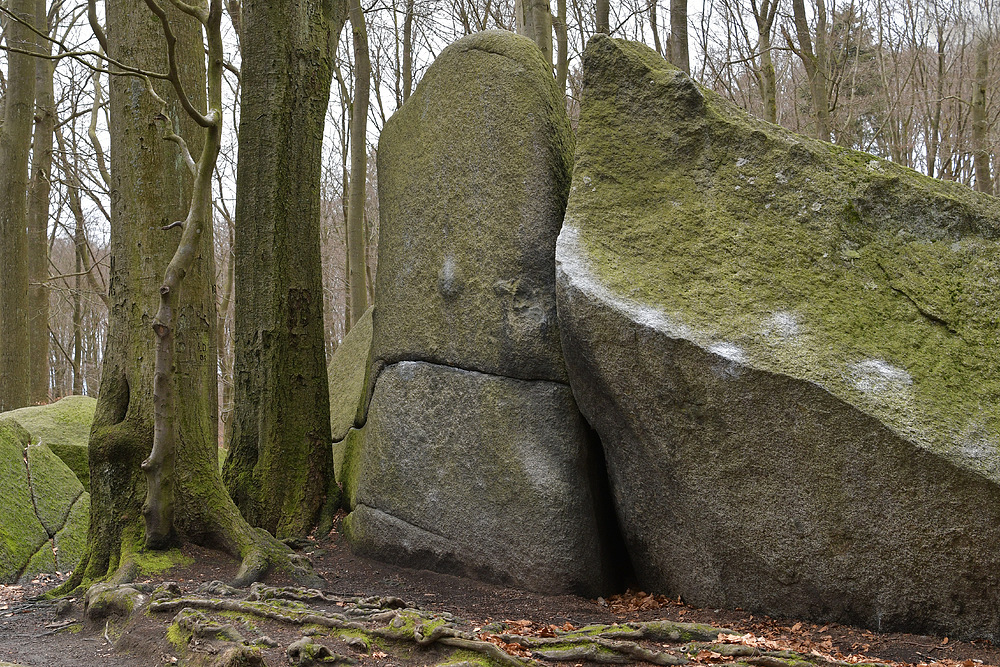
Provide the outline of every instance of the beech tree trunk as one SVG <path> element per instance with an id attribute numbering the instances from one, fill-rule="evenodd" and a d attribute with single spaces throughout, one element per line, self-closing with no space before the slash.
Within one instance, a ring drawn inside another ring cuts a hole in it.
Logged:
<path id="1" fill-rule="evenodd" d="M 222 475 L 232 498 L 248 521 L 282 538 L 307 534 L 323 516 L 330 517 L 339 498 L 333 478 L 328 389 L 324 344 L 320 246 L 320 179 L 323 130 L 333 72 L 335 41 L 347 18 L 346 0 L 318 6 L 302 0 L 246 0 L 242 7 L 242 88 L 235 241 L 235 311 L 234 406 L 232 436 Z"/>
<path id="2" fill-rule="evenodd" d="M 690 73 L 687 21 L 687 0 L 670 0 L 670 17 L 671 33 L 668 41 L 669 57 L 670 62 L 685 72 Z"/>
<path id="3" fill-rule="evenodd" d="M 56 122 L 53 87 L 54 61 L 40 58 L 35 61 L 36 83 L 36 94 L 31 178 L 28 191 L 28 216 L 27 220 L 29 276 L 29 338 L 30 402 L 34 404 L 46 403 L 49 399 L 49 335 L 48 330 L 49 308 L 49 291 L 47 283 L 49 277 L 48 232 L 49 202 L 53 154 L 53 136 Z M 34 0 L 39 30 L 47 34 L 49 29 L 45 0 Z M 50 41 L 38 37 L 39 51 L 45 55 L 51 52 Z M 74 393 L 78 392 L 74 377 Z"/>
<path id="4" fill-rule="evenodd" d="M 803 0 L 792 0 L 794 22 L 798 43 L 796 51 L 802 61 L 809 82 L 811 103 L 813 108 L 815 123 L 815 135 L 823 141 L 830 141 L 829 112 L 829 103 L 826 86 L 825 60 L 822 46 L 824 41 L 821 37 L 825 31 L 826 17 L 825 6 L 822 0 L 817 1 L 817 46 L 814 52 Z"/>
<path id="5" fill-rule="evenodd" d="M 980 192 L 993 193 L 993 179 L 991 173 L 991 159 L 988 141 L 988 124 L 986 104 L 989 69 L 989 42 L 985 29 L 976 38 L 975 61 L 975 81 L 971 107 L 972 121 L 972 142 L 975 179 L 975 189 Z"/>
<path id="6" fill-rule="evenodd" d="M 355 86 L 350 124 L 350 149 L 351 165 L 349 199 L 346 228 L 347 240 L 349 299 L 349 323 L 352 327 L 367 309 L 366 266 L 364 211 L 367 171 L 367 117 L 369 104 L 371 65 L 366 26 L 360 0 L 348 0 L 355 62 Z"/>
<path id="7" fill-rule="evenodd" d="M 598 33 L 610 34 L 610 0 L 596 0 L 595 9 L 595 32 Z"/>
<path id="8" fill-rule="evenodd" d="M 28 405 L 30 398 L 28 304 L 28 283 L 27 202 L 26 198 L 35 92 L 35 58 L 25 53 L 7 52 L 8 72 L 3 124 L 0 128 L 0 412 Z M 7 46 L 29 53 L 36 48 L 34 35 L 28 27 L 17 21 L 8 20 Z M 9 10 L 29 24 L 35 23 L 35 0 L 10 0 Z"/>
<path id="9" fill-rule="evenodd" d="M 240 586 L 260 578 L 273 564 L 283 564 L 303 581 L 317 581 L 291 565 L 288 548 L 247 525 L 226 493 L 218 470 L 214 280 L 214 251 L 210 221 L 211 177 L 221 129 L 221 36 L 209 48 L 210 71 L 216 78 L 209 116 L 215 123 L 202 131 L 185 111 L 171 90 L 157 82 L 158 93 L 168 101 L 165 108 L 156 103 L 136 77 L 112 76 L 110 100 L 111 154 L 111 257 L 109 326 L 100 393 L 90 437 L 91 517 L 87 549 L 72 578 L 60 590 L 67 592 L 96 579 L 130 580 L 143 572 L 147 548 L 171 545 L 175 537 L 222 549 L 243 561 L 235 582 Z M 167 72 L 160 22 L 144 4 L 135 0 L 112 0 L 107 3 L 109 55 L 119 61 L 154 71 Z M 205 108 L 205 57 L 199 22 L 169 9 L 179 59 L 178 76 L 196 109 Z M 180 128 L 194 154 L 205 144 L 194 181 L 175 144 L 165 141 L 154 119 L 165 113 L 167 128 Z M 174 339 L 172 347 L 158 347 L 159 368 L 152 355 L 154 322 Z M 217 30 L 221 16 L 221 2 L 213 0 L 207 24 Z M 179 401 L 164 400 L 162 383 Z M 184 220 L 184 228 L 163 229 L 175 220 Z M 165 427 L 173 438 L 167 447 L 162 438 Z M 163 465 L 164 457 L 173 458 L 176 466 Z M 172 312 L 163 314 L 164 300 Z"/>

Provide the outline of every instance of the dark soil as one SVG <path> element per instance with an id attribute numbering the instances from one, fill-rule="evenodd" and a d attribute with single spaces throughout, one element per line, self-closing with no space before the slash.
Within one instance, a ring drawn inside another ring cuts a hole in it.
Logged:
<path id="1" fill-rule="evenodd" d="M 940 664 L 952 667 L 975 667 L 980 664 L 1000 665 L 1000 650 L 987 641 L 965 642 L 938 637 L 876 632 L 838 624 L 817 625 L 790 619 L 773 619 L 736 610 L 699 609 L 660 597 L 634 593 L 594 600 L 571 596 L 547 596 L 424 570 L 413 570 L 376 562 L 353 555 L 337 531 L 319 541 L 311 541 L 303 547 L 327 582 L 326 592 L 347 596 L 395 596 L 433 612 L 449 612 L 461 620 L 462 629 L 473 633 L 501 621 L 525 634 L 549 626 L 565 627 L 660 619 L 703 623 L 730 629 L 771 650 L 790 649 L 807 655 L 812 651 L 850 662 L 875 662 L 909 664 Z M 33 600 L 57 584 L 59 577 L 42 577 L 26 586 L 0 586 L 0 661 L 25 665 L 137 667 L 174 664 L 177 653 L 165 638 L 172 614 L 135 614 L 127 625 L 87 625 L 83 620 L 82 599 L 75 599 L 70 610 L 57 609 L 57 601 Z M 195 563 L 155 578 L 149 582 L 176 581 L 184 593 L 192 593 L 200 584 L 214 580 L 232 580 L 237 565 L 219 553 L 191 546 L 185 548 Z M 284 649 L 301 636 L 301 629 L 273 621 L 237 622 L 237 630 L 248 636 L 269 635 L 278 645 L 263 652 L 266 665 L 288 665 Z M 445 656 L 441 651 L 422 649 L 401 655 L 388 655 L 379 651 L 352 654 L 361 665 L 375 667 L 434 664 Z M 723 664 L 732 660 L 704 650 L 693 662 L 705 664 Z M 278 580 L 273 585 L 285 585 L 291 582 Z"/>

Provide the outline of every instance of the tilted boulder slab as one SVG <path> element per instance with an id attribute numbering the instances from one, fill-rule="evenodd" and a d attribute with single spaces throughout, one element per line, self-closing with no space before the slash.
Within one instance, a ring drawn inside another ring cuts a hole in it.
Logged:
<path id="1" fill-rule="evenodd" d="M 372 321 L 373 307 L 369 307 L 344 338 L 331 359 L 329 373 L 333 459 L 337 481 L 343 492 L 343 505 L 349 510 L 354 509 L 357 481 L 358 463 L 364 443 L 363 415 L 367 412 L 367 397 L 366 393 L 372 336 Z"/>
<path id="2" fill-rule="evenodd" d="M 697 84 L 641 45 L 595 36 L 584 55 L 584 91 L 572 191 L 557 249 L 558 314 L 572 386 L 582 411 L 602 437 L 617 514 L 642 587 L 682 597 L 693 605 L 738 607 L 778 614 L 966 636 L 1000 637 L 1000 340 L 1000 204 L 957 184 L 936 181 L 866 154 L 807 139 L 750 117 Z"/>
<path id="3" fill-rule="evenodd" d="M 405 105 L 386 123 L 379 146 L 380 242 L 369 383 L 374 383 L 363 433 L 355 429 L 343 470 L 351 512 L 344 531 L 357 551 L 408 565 L 459 573 L 549 592 L 605 593 L 610 578 L 593 479 L 593 439 L 577 409 L 567 382 L 555 314 L 554 251 L 570 182 L 572 139 L 563 99 L 535 44 L 511 33 L 490 30 L 462 39 L 442 52 Z"/>

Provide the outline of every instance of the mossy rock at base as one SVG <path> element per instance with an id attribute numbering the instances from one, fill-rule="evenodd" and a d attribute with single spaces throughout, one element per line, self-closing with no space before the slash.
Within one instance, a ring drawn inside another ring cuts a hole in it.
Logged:
<path id="1" fill-rule="evenodd" d="M 1000 636 L 1000 406 L 1000 201 L 959 185 L 938 181 L 866 154 L 801 137 L 755 119 L 696 84 L 644 46 L 598 36 L 591 41 L 584 58 L 584 90 L 572 191 L 557 249 L 558 314 L 571 383 L 582 411 L 601 436 L 623 534 L 642 587 L 704 606 L 730 606 L 780 615 L 958 636 Z"/>
<path id="2" fill-rule="evenodd" d="M 544 592 L 601 595 L 611 584 L 607 552 L 590 484 L 595 462 L 588 428 L 576 409 L 569 386 L 559 383 L 511 379 L 422 362 L 403 362 L 387 367 L 378 378 L 367 421 L 357 475 L 354 509 L 345 522 L 345 533 L 355 551 L 378 559 L 515 585 Z"/>
<path id="3" fill-rule="evenodd" d="M 15 583 L 30 560 L 50 537 L 34 512 L 24 455 L 30 441 L 30 435 L 16 422 L 6 417 L 0 417 L 0 487 L 3 491 L 0 495 L 0 515 L 3 519 L 0 523 L 0 583 Z"/>
<path id="4" fill-rule="evenodd" d="M 346 437 L 342 441 L 333 443 L 333 456 L 337 480 L 341 486 L 343 493 L 342 503 L 344 508 L 351 512 L 354 508 L 361 459 L 363 454 L 365 439 L 365 428 L 356 429 L 352 428 L 348 432 Z"/>
<path id="5" fill-rule="evenodd" d="M 369 307 L 358 321 L 352 327 L 332 356 L 329 367 L 329 391 L 331 403 L 331 424 L 332 440 L 336 443 L 345 439 L 350 429 L 361 422 L 364 412 L 359 404 L 366 399 L 365 385 L 372 339 L 372 315 L 374 307 Z"/>
<path id="6" fill-rule="evenodd" d="M 35 444 L 28 448 L 27 453 L 33 502 L 36 514 L 49 535 L 53 536 L 65 525 L 71 508 L 84 492 L 83 486 L 72 472 L 47 446 Z"/>
<path id="7" fill-rule="evenodd" d="M 89 492 L 89 473 L 87 449 L 91 424 L 93 420 L 97 400 L 88 396 L 67 396 L 51 404 L 22 408 L 5 413 L 15 420 L 31 434 L 33 442 L 47 445 L 74 473 Z"/>
<path id="8" fill-rule="evenodd" d="M 71 470 L 44 444 L 31 444 L 32 436 L 15 421 L 0 415 L 0 487 L 4 490 L 0 497 L 0 583 L 9 583 L 43 572 L 67 571 L 74 568 L 82 555 L 89 522 L 89 496 Z"/>
<path id="9" fill-rule="evenodd" d="M 71 508 L 65 524 L 54 536 L 54 541 L 57 570 L 63 572 L 74 569 L 82 557 L 85 550 L 90 514 L 90 493 L 84 493 L 77 500 Z"/>
<path id="10" fill-rule="evenodd" d="M 529 39 L 502 31 L 484 31 L 464 38 L 445 48 L 425 74 L 414 93 L 386 124 L 378 144 L 378 177 L 380 224 L 372 351 L 373 374 L 383 366 L 404 360 L 420 360 L 503 376 L 566 382 L 567 378 L 557 329 L 552 262 L 570 181 L 573 140 L 563 96 L 536 46 Z"/>

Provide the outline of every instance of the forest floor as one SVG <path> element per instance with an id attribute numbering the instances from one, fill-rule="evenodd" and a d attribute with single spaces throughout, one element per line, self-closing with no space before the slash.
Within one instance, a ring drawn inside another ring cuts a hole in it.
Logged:
<path id="1" fill-rule="evenodd" d="M 589 625 L 652 627 L 655 620 L 711 625 L 728 631 L 707 641 L 644 641 L 645 650 L 654 649 L 661 664 L 688 661 L 693 665 L 723 665 L 734 662 L 757 667 L 804 667 L 803 657 L 814 665 L 861 663 L 963 667 L 1000 664 L 1000 649 L 987 641 L 965 642 L 945 638 L 873 631 L 836 624 L 819 625 L 793 619 L 776 619 L 736 610 L 699 609 L 664 597 L 635 592 L 595 600 L 572 596 L 547 596 L 453 576 L 381 564 L 352 554 L 338 532 L 301 546 L 328 583 L 323 595 L 315 601 L 331 610 L 365 612 L 368 620 L 391 619 L 378 640 L 357 641 L 358 632 L 342 630 L 337 635 L 311 624 L 282 622 L 249 614 L 227 612 L 233 628 L 250 640 L 266 635 L 270 640 L 257 645 L 264 665 L 289 665 L 286 648 L 306 635 L 343 658 L 341 662 L 369 667 L 405 667 L 463 661 L 437 644 L 416 645 L 411 624 L 409 646 L 385 639 L 384 631 L 404 631 L 399 609 L 405 600 L 414 618 L 447 619 L 458 645 L 472 637 L 481 647 L 486 642 L 540 665 L 560 665 L 517 643 L 543 643 Z M 184 647 L 167 640 L 167 631 L 177 609 L 201 598 L 207 605 L 207 594 L 195 592 L 204 582 L 232 580 L 237 565 L 216 552 L 186 546 L 193 563 L 146 581 L 152 586 L 171 580 L 180 588 L 173 609 L 133 614 L 127 622 L 92 624 L 83 619 L 82 599 L 70 605 L 34 599 L 57 584 L 59 577 L 43 576 L 24 586 L 0 586 L 0 667 L 6 662 L 20 665 L 138 667 L 174 664 L 186 660 L 207 665 L 221 649 L 209 639 L 188 636 Z M 562 656 L 575 667 L 591 661 L 585 657 Z M 619 663 L 643 664 L 642 660 L 617 656 Z M 304 608 L 306 603 L 285 601 L 286 609 Z M 232 600 L 229 605 L 249 604 Z"/>

